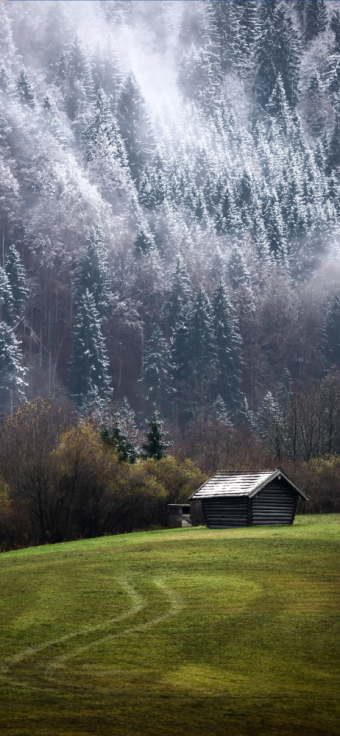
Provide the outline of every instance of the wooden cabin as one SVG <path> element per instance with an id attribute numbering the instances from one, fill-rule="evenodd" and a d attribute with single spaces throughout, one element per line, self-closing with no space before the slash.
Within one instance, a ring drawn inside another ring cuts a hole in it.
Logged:
<path id="1" fill-rule="evenodd" d="M 189 500 L 201 500 L 204 517 L 209 528 L 227 528 L 260 525 L 286 525 L 293 524 L 295 516 L 298 499 L 308 500 L 308 496 L 280 468 L 273 471 L 243 472 L 227 472 L 219 471 L 196 491 Z"/>

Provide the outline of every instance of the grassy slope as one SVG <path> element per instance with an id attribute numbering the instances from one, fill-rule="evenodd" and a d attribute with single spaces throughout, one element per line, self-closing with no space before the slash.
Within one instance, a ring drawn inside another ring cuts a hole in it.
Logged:
<path id="1" fill-rule="evenodd" d="M 299 517 L 293 527 L 211 531 L 201 528 L 142 533 L 24 550 L 0 555 L 0 645 L 1 649 L 0 710 L 0 732 L 2 736 L 68 736 L 94 734 L 118 736 L 177 736 L 299 734 L 339 735 L 340 573 L 340 515 L 317 517 Z"/>

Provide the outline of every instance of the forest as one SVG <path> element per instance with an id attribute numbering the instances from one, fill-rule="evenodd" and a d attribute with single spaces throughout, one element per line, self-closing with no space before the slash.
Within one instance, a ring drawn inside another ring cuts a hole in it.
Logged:
<path id="1" fill-rule="evenodd" d="M 0 407 L 2 422 L 0 457 L 5 468 L 12 428 L 47 406 L 69 417 L 48 449 L 52 457 L 66 432 L 94 427 L 102 443 L 115 447 L 119 458 L 132 463 L 141 456 L 152 422 L 164 454 L 170 454 L 180 465 L 189 457 L 204 474 L 221 467 L 295 466 L 321 463 L 324 472 L 336 475 L 340 440 L 340 12 L 332 0 L 238 0 L 43 2 L 0 3 Z M 339 492 L 327 502 L 329 511 L 339 508 Z"/>

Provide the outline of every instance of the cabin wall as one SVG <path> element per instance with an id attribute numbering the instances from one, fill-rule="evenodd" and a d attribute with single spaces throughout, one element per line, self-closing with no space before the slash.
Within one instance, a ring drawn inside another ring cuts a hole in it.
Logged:
<path id="1" fill-rule="evenodd" d="M 249 501 L 247 497 L 219 497 L 202 500 L 202 506 L 204 517 L 209 528 L 224 528 L 243 527 L 249 525 Z"/>
<path id="2" fill-rule="evenodd" d="M 288 525 L 293 523 L 295 515 L 298 497 L 296 493 L 283 478 L 282 481 L 274 480 L 255 496 L 251 499 L 247 497 L 218 497 L 207 499 L 202 499 L 202 509 L 206 523 L 209 528 L 226 528 L 243 527 L 257 525 Z"/>
<path id="3" fill-rule="evenodd" d="M 281 481 L 275 480 L 270 483 L 251 500 L 250 525 L 288 525 L 293 523 L 295 515 L 297 502 L 297 493 L 282 479 Z"/>

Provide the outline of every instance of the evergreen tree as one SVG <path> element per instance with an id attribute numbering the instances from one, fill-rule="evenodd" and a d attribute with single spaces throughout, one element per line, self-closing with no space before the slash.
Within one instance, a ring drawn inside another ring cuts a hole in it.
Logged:
<path id="1" fill-rule="evenodd" d="M 75 301 L 79 304 L 87 289 L 94 299 L 95 305 L 101 317 L 105 314 L 109 300 L 109 279 L 107 258 L 104 246 L 102 235 L 98 227 L 93 227 L 89 232 L 86 241 L 86 249 L 84 254 L 80 260 L 76 271 L 74 283 L 74 293 Z"/>
<path id="2" fill-rule="evenodd" d="M 186 270 L 180 258 L 179 258 L 176 265 L 176 269 L 171 278 L 170 290 L 168 294 L 167 299 L 164 305 L 164 312 L 166 319 L 167 328 L 174 328 L 178 320 L 181 313 L 189 307 L 192 299 L 192 288 L 190 280 Z"/>
<path id="3" fill-rule="evenodd" d="M 25 271 L 21 262 L 20 255 L 13 244 L 9 249 L 5 268 L 13 299 L 13 313 L 15 318 L 18 318 L 28 297 L 28 289 L 26 283 Z"/>
<path id="4" fill-rule="evenodd" d="M 148 423 L 147 441 L 142 446 L 144 453 L 144 459 L 151 458 L 159 460 L 166 456 L 166 450 L 169 445 L 165 440 L 165 434 L 163 431 L 163 422 L 160 418 L 159 412 L 155 410 L 151 419 Z"/>
<path id="5" fill-rule="evenodd" d="M 117 104 L 117 118 L 120 131 L 127 153 L 128 162 L 130 167 L 132 178 L 139 187 L 141 174 L 145 165 L 152 157 L 155 147 L 155 141 L 150 119 L 147 110 L 145 102 L 135 78 L 131 72 L 124 82 L 121 88 Z"/>
<path id="6" fill-rule="evenodd" d="M 282 418 L 280 407 L 270 391 L 268 391 L 260 405 L 257 417 L 257 425 L 260 436 L 266 444 L 267 450 L 271 451 L 277 458 L 279 460 L 281 459 L 283 450 L 284 438 Z"/>
<path id="7" fill-rule="evenodd" d="M 305 0 L 305 39 L 307 43 L 311 42 L 313 40 L 327 28 L 328 18 L 325 0 Z"/>
<path id="8" fill-rule="evenodd" d="M 252 432 L 255 430 L 256 424 L 254 413 L 250 410 L 246 396 L 243 396 L 237 411 L 236 418 L 237 425 L 242 429 Z"/>
<path id="9" fill-rule="evenodd" d="M 3 414 L 9 410 L 14 397 L 20 400 L 24 400 L 24 389 L 26 385 L 24 380 L 25 370 L 22 366 L 22 353 L 20 347 L 13 330 L 6 322 L 0 320 L 0 410 Z"/>
<path id="10" fill-rule="evenodd" d="M 231 250 L 228 262 L 228 275 L 230 283 L 233 289 L 237 289 L 242 285 L 249 285 L 250 281 L 250 276 L 242 253 L 240 248 L 235 245 Z"/>
<path id="11" fill-rule="evenodd" d="M 188 399 L 187 391 L 191 381 L 191 370 L 190 361 L 191 357 L 189 335 L 189 312 L 188 308 L 183 308 L 179 314 L 172 332 L 171 343 L 171 362 L 173 366 L 173 375 L 177 393 L 180 399 L 184 401 Z"/>
<path id="12" fill-rule="evenodd" d="M 134 242 L 136 253 L 140 255 L 146 255 L 155 249 L 155 240 L 153 234 L 152 234 L 146 221 L 140 223 Z"/>
<path id="13" fill-rule="evenodd" d="M 340 295 L 336 294 L 333 298 L 327 313 L 323 327 L 323 331 L 322 354 L 326 362 L 330 365 L 340 365 Z"/>
<path id="14" fill-rule="evenodd" d="M 101 431 L 101 437 L 104 443 L 109 446 L 113 447 L 117 450 L 118 457 L 121 462 L 128 462 L 133 465 L 137 459 L 137 454 L 136 449 L 133 444 L 124 433 L 120 425 L 119 418 L 117 418 L 113 426 L 105 426 Z"/>
<path id="15" fill-rule="evenodd" d="M 95 156 L 97 148 L 99 144 L 103 145 L 116 156 L 118 157 L 122 165 L 127 165 L 127 160 L 125 148 L 118 129 L 118 125 L 112 114 L 109 101 L 104 91 L 100 88 L 97 92 L 93 115 L 83 135 L 85 146 L 85 157 L 88 162 Z"/>
<path id="16" fill-rule="evenodd" d="M 256 53 L 255 94 L 257 103 L 264 108 L 268 103 L 273 92 L 278 76 L 281 75 L 283 86 L 289 106 L 294 107 L 298 101 L 299 63 L 299 47 L 297 34 L 287 8 L 276 0 L 261 2 L 260 9 L 260 31 L 257 38 Z"/>
<path id="17" fill-rule="evenodd" d="M 70 385 L 72 395 L 78 405 L 82 406 L 86 402 L 100 400 L 104 402 L 110 399 L 112 392 L 108 373 L 109 365 L 99 316 L 93 296 L 88 290 L 79 298 L 76 324 L 73 330 L 73 355 L 70 370 Z"/>
<path id="18" fill-rule="evenodd" d="M 65 95 L 66 111 L 71 121 L 76 121 L 78 116 L 83 116 L 88 109 L 89 103 L 93 102 L 94 96 L 94 87 L 90 61 L 88 51 L 84 44 L 77 35 L 72 42 L 67 57 L 63 58 L 61 68 L 60 65 L 60 59 L 58 73 L 65 77 Z"/>
<path id="19" fill-rule="evenodd" d="M 224 286 L 221 282 L 216 289 L 212 301 L 213 323 L 216 351 L 216 381 L 218 393 L 221 396 L 229 411 L 234 411 L 240 401 L 241 396 L 240 391 L 241 373 L 240 369 L 241 359 L 241 348 L 242 342 L 238 327 L 235 311 L 229 299 Z"/>
<path id="20" fill-rule="evenodd" d="M 240 14 L 236 2 L 225 2 L 225 0 L 214 0 L 210 5 L 217 45 L 220 61 L 221 70 L 224 74 L 237 70 L 239 59 L 240 31 Z"/>
<path id="21" fill-rule="evenodd" d="M 288 412 L 291 401 L 292 387 L 292 382 L 291 375 L 287 367 L 283 373 L 281 382 L 277 396 L 278 405 L 283 415 L 286 416 Z"/>
<path id="22" fill-rule="evenodd" d="M 34 90 L 32 85 L 28 77 L 25 69 L 22 69 L 17 80 L 17 92 L 18 98 L 22 105 L 31 109 L 35 109 L 35 99 Z"/>
<path id="23" fill-rule="evenodd" d="M 14 315 L 14 301 L 10 283 L 7 275 L 5 270 L 0 266 L 0 319 L 8 324 L 12 323 Z"/>
<path id="24" fill-rule="evenodd" d="M 291 120 L 290 112 L 283 84 L 281 75 L 278 75 L 274 89 L 266 106 L 266 110 L 277 122 L 282 133 L 287 136 Z"/>
<path id="25" fill-rule="evenodd" d="M 216 382 L 216 348 L 213 329 L 212 318 L 212 312 L 210 302 L 204 290 L 200 288 L 194 301 L 191 309 L 189 322 L 189 343 L 190 365 L 193 383 L 194 399 L 202 405 L 208 400 L 212 393 L 213 387 Z"/>
<path id="26" fill-rule="evenodd" d="M 144 357 L 141 380 L 144 396 L 146 400 L 152 404 L 158 409 L 166 407 L 173 394 L 172 381 L 172 369 L 170 351 L 168 346 L 159 327 L 157 327 L 152 334 L 148 342 Z"/>
<path id="27" fill-rule="evenodd" d="M 340 111 L 338 110 L 336 114 L 335 124 L 332 135 L 330 139 L 328 148 L 327 167 L 327 172 L 329 175 L 332 171 L 336 171 L 340 165 Z"/>

